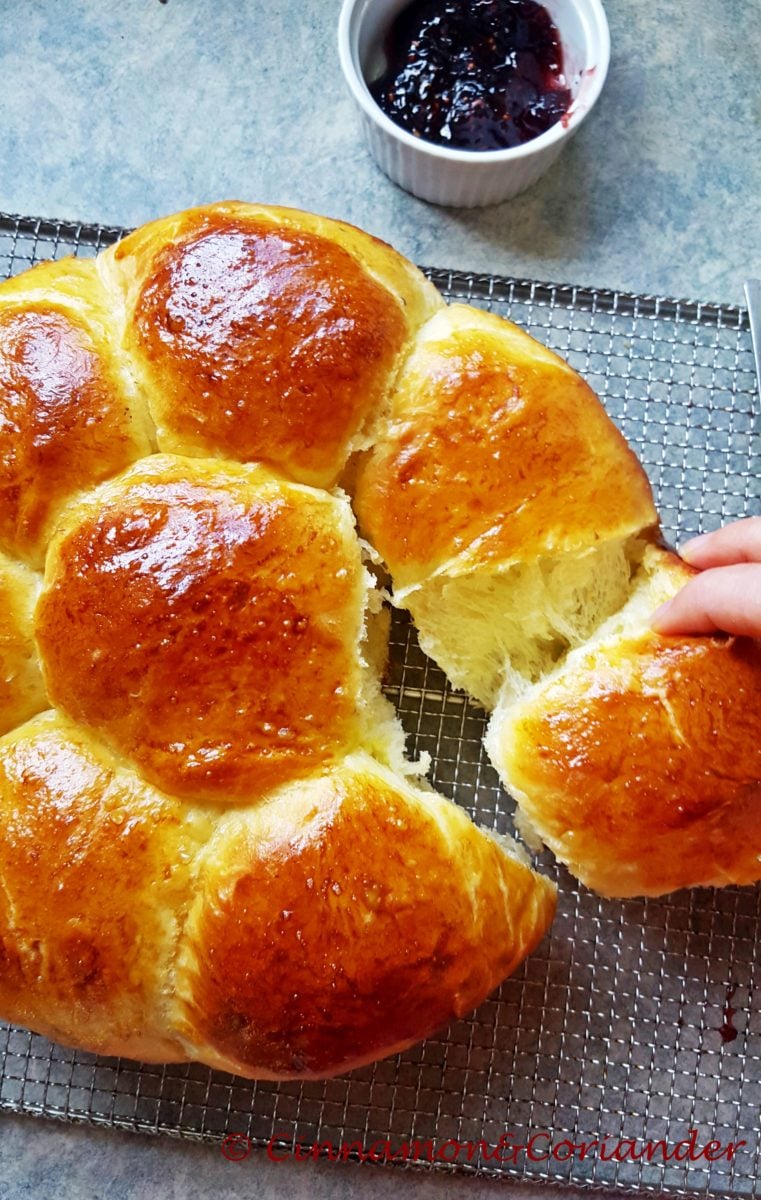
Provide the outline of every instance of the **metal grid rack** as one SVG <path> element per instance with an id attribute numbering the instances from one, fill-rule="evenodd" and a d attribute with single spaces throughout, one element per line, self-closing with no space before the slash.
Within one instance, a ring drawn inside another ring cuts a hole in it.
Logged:
<path id="1" fill-rule="evenodd" d="M 731 1161 L 606 1161 L 600 1153 L 539 1161 L 497 1162 L 485 1155 L 436 1166 L 505 1178 L 610 1190 L 747 1196 L 761 1195 L 761 1075 L 761 891 L 754 889 L 695 890 L 658 900 L 604 901 L 585 891 L 544 854 L 539 865 L 560 883 L 558 914 L 551 933 L 518 973 L 472 1016 L 396 1058 L 324 1083 L 256 1084 L 198 1066 L 147 1066 L 70 1051 L 20 1029 L 0 1025 L 0 1109 L 217 1142 L 233 1131 L 263 1145 L 275 1136 L 280 1153 L 298 1144 L 389 1141 L 392 1149 L 414 1139 L 481 1141 L 493 1149 L 506 1131 L 524 1145 L 532 1134 L 547 1134 L 541 1145 L 622 1138 L 674 1144 L 695 1128 L 701 1146 L 710 1140 L 747 1142 Z M 447 298 L 465 300 L 509 316 L 559 352 L 588 379 L 641 459 L 654 485 L 667 536 L 677 538 L 761 509 L 758 408 L 747 314 L 737 308 L 435 270 L 428 272 Z M 388 689 L 409 734 L 410 750 L 431 752 L 433 784 L 463 804 L 483 825 L 510 832 L 512 806 L 480 749 L 485 719 L 421 653 L 407 621 L 394 621 Z M 0 276 L 11 276 L 42 258 L 93 254 L 123 231 L 79 224 L 0 217 Z M 720 1033 L 731 997 L 738 1037 L 725 1043 Z"/>

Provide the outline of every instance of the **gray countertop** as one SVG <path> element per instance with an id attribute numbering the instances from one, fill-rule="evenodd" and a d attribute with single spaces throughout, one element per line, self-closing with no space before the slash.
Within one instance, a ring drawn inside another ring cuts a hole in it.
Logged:
<path id="1" fill-rule="evenodd" d="M 195 203 L 226 197 L 295 205 L 359 223 L 421 263 L 728 302 L 740 302 L 742 280 L 755 254 L 758 268 L 761 182 L 761 34 L 757 0 L 698 0 L 666 6 L 656 0 L 606 0 L 613 48 L 610 73 L 599 105 L 552 171 L 526 195 L 493 209 L 465 211 L 434 208 L 405 194 L 378 172 L 360 140 L 358 122 L 340 73 L 334 42 L 339 0 L 124 0 L 116 6 L 89 0 L 26 0 L 5 7 L 0 35 L 0 200 L 5 210 L 128 225 Z"/>
<path id="2" fill-rule="evenodd" d="M 598 107 L 553 170 L 527 194 L 499 207 L 469 211 L 434 208 L 403 193 L 378 172 L 360 140 L 358 122 L 340 76 L 335 47 L 338 0 L 122 0 L 118 6 L 92 0 L 22 0 L 5 5 L 0 30 L 0 206 L 1 210 L 130 226 L 196 202 L 232 197 L 293 205 L 348 219 L 383 237 L 420 263 L 726 302 L 741 302 L 744 276 L 761 272 L 761 88 L 761 25 L 757 0 L 693 0 L 687 5 L 664 5 L 656 0 L 607 0 L 613 50 L 609 79 Z M 0 1120 L 0 1200 L 25 1197 L 247 1196 L 373 1197 L 494 1194 L 496 1184 L 389 1169 L 269 1162 L 260 1154 L 241 1164 L 226 1162 L 215 1148 L 5 1115 Z"/>

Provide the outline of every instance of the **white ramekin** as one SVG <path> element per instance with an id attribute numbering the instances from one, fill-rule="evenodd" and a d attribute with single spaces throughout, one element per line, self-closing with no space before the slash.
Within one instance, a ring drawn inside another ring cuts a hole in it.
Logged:
<path id="1" fill-rule="evenodd" d="M 604 84 L 610 57 L 609 29 L 601 0 L 541 0 L 556 25 L 564 51 L 564 69 L 574 97 L 565 118 L 533 140 L 513 149 L 482 152 L 452 149 L 420 140 L 392 122 L 373 100 L 366 83 L 382 73 L 384 38 L 392 20 L 411 0 L 344 0 L 339 20 L 338 41 L 342 70 L 359 109 L 367 143 L 378 165 L 395 182 L 418 197 L 441 205 L 471 207 L 494 204 L 519 194 L 538 180 L 555 160 L 593 106 Z"/>

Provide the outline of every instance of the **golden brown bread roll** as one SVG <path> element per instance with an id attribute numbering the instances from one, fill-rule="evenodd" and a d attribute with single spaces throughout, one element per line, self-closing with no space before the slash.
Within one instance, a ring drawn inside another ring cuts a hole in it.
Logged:
<path id="1" fill-rule="evenodd" d="M 390 388 L 416 330 L 443 302 L 425 278 L 390 248 L 347 226 L 292 212 L 226 204 L 158 221 L 94 260 L 44 265 L 0 289 L 0 493 L 7 498 L 1 530 L 0 718 L 0 1013 L 57 1039 L 99 1052 L 166 1061 L 194 1058 L 259 1078 L 325 1076 L 407 1046 L 478 1004 L 540 940 L 554 912 L 555 888 L 531 870 L 514 846 L 479 831 L 459 809 L 413 780 L 422 768 L 403 759 L 403 733 L 379 687 L 381 603 L 346 495 L 331 488 L 356 450 L 371 443 L 384 419 Z"/>
<path id="2" fill-rule="evenodd" d="M 258 466 L 155 455 L 70 505 L 49 548 L 44 588 L 36 613 L 36 634 L 50 701 L 72 718 L 93 729 L 155 785 L 184 798 L 223 800 L 256 798 L 289 779 L 307 775 L 362 741 L 360 714 L 361 664 L 357 651 L 363 628 L 368 578 L 361 561 L 349 505 L 327 493 L 280 481 Z"/>
<path id="3" fill-rule="evenodd" d="M 442 666 L 452 681 L 490 708 L 495 704 L 507 665 L 532 677 L 550 664 L 555 648 L 583 641 L 600 619 L 623 603 L 629 582 L 628 542 L 658 521 L 645 473 L 587 384 L 560 358 L 505 320 L 462 304 L 438 312 L 420 331 L 394 387 L 386 430 L 364 457 L 356 473 L 355 504 L 362 529 L 382 555 L 392 575 L 396 600 L 412 612 L 423 648 Z"/>
<path id="4" fill-rule="evenodd" d="M 110 298 L 101 290 L 92 260 L 69 260 L 40 264 L 0 288 L 0 548 L 42 567 L 52 520 L 65 502 L 78 491 L 107 478 L 151 451 L 153 444 L 149 419 L 119 355 L 119 337 Z"/>
<path id="5" fill-rule="evenodd" d="M 528 841 L 542 840 L 587 885 L 608 896 L 659 894 L 690 886 L 761 880 L 761 647 L 748 639 L 662 638 L 649 628 L 650 614 L 688 579 L 691 570 L 657 544 L 657 516 L 644 472 L 586 384 L 563 361 L 504 320 L 455 304 L 433 316 L 421 329 L 393 390 L 387 427 L 354 472 L 355 505 L 364 531 L 381 552 L 394 580 L 396 602 L 410 609 L 423 647 L 457 684 L 494 711 L 485 746 L 503 782 L 517 800 Z"/>
<path id="6" fill-rule="evenodd" d="M 563 360 L 512 324 L 489 313 L 457 303 L 437 313 L 421 329 L 399 375 L 390 402 L 388 423 L 361 467 L 355 495 L 359 519 L 392 572 L 398 595 L 441 575 L 473 577 L 475 572 L 587 549 L 592 543 L 624 538 L 657 521 L 648 481 L 636 458 L 587 385 Z"/>
<path id="7" fill-rule="evenodd" d="M 471 1009 L 534 948 L 555 912 L 554 886 L 535 875 L 494 838 L 477 832 L 463 811 L 432 793 L 413 787 L 360 752 L 330 771 L 298 786 L 289 785 L 266 804 L 226 815 L 199 856 L 199 886 L 185 929 L 177 962 L 178 1029 L 189 1052 L 222 1069 L 273 1078 L 329 1075 L 340 1061 L 344 1070 L 400 1050 Z"/>
<path id="8" fill-rule="evenodd" d="M 585 884 L 606 896 L 658 895 L 682 887 L 754 883 L 761 875 L 761 643 L 750 639 L 662 637 L 650 630 L 647 618 L 693 574 L 676 556 L 651 546 L 646 553 L 626 606 L 598 630 L 588 643 L 570 653 L 556 670 L 517 699 L 498 705 L 487 738 L 487 748 L 506 785 L 518 799 L 525 822 Z"/>
<path id="9" fill-rule="evenodd" d="M 0 1009 L 4 1016 L 60 1041 L 98 1051 L 154 1060 L 184 1060 L 165 1015 L 173 984 L 168 968 L 193 883 L 193 860 L 213 829 L 212 814 L 185 809 L 179 802 L 155 791 L 106 752 L 87 732 L 61 715 L 49 710 L 0 739 Z"/>
<path id="10" fill-rule="evenodd" d="M 422 768 L 403 759 L 403 733 L 379 687 L 384 625 L 373 569 L 383 559 L 429 650 L 458 683 L 495 710 L 488 746 L 544 838 L 591 884 L 612 890 L 600 859 L 630 863 L 614 817 L 628 801 L 599 782 L 613 768 L 602 752 L 630 737 L 636 680 L 673 679 L 673 644 L 644 631 L 641 580 L 665 575 L 651 567 L 657 519 L 645 475 L 589 389 L 567 365 L 510 324 L 461 305 L 448 308 L 424 277 L 390 248 L 350 226 L 290 210 L 228 203 L 185 212 L 142 228 L 94 260 L 48 264 L 0 287 L 0 668 L 0 1014 L 88 1050 L 168 1061 L 192 1058 L 258 1078 L 327 1076 L 409 1045 L 479 1003 L 540 939 L 554 912 L 555 888 L 531 870 L 512 844 L 484 833 L 417 778 Z M 691 721 L 672 704 L 646 723 L 649 798 L 673 763 L 668 739 L 689 726 L 672 802 L 713 828 L 711 811 L 751 812 L 754 764 L 719 779 L 710 764 L 724 728 Z M 649 873 L 640 858 L 614 876 L 643 891 L 753 875 L 752 852 L 691 848 L 680 864 L 671 825 Z M 760 664 L 752 646 L 718 640 L 683 642 L 679 663 L 693 693 L 733 712 L 726 690 L 741 680 L 745 698 L 757 698 Z M 613 672 L 609 655 L 626 660 L 620 702 L 589 700 Z M 575 758 L 592 722 L 602 730 L 581 773 Z M 557 830 L 566 812 L 578 826 L 577 855 Z M 636 763 L 620 794 L 627 798 L 642 780 Z M 368 545 L 359 540 L 347 494 L 349 489 Z M 759 734 L 752 708 L 746 705 L 745 731 Z M 736 757 L 734 733 L 720 753 Z"/>
<path id="11" fill-rule="evenodd" d="M 34 641 L 33 624 L 34 611 L 39 589 L 39 581 L 34 572 L 0 554 L 0 693 L 0 734 L 6 732 L 47 706 L 47 700 Z"/>
<path id="12" fill-rule="evenodd" d="M 0 1012 L 66 1044 L 153 1061 L 181 1061 L 190 1058 L 259 1078 L 323 1076 L 407 1046 L 473 1007 L 536 945 L 554 912 L 555 890 L 445 799 L 413 787 L 361 752 L 301 783 L 271 792 L 265 802 L 234 807 L 189 805 L 151 788 L 84 729 L 59 714 L 45 712 L 0 741 Z"/>
<path id="13" fill-rule="evenodd" d="M 126 305 L 124 344 L 156 421 L 158 448 L 182 454 L 223 456 L 275 465 L 296 481 L 327 487 L 335 483 L 352 449 L 366 442 L 392 376 L 415 328 L 443 303 L 438 293 L 413 266 L 383 243 L 345 224 L 287 209 L 228 203 L 187 211 L 145 226 L 100 256 L 98 267 L 106 283 Z"/>

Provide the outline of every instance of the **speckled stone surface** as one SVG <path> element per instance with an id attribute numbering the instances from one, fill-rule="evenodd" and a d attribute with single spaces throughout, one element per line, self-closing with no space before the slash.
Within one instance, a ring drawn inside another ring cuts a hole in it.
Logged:
<path id="1" fill-rule="evenodd" d="M 404 194 L 379 173 L 360 141 L 358 123 L 340 74 L 334 45 L 339 0 L 123 0 L 117 5 L 90 0 L 4 4 L 0 29 L 0 208 L 6 211 L 131 225 L 186 205 L 227 196 L 290 204 L 351 220 L 390 241 L 420 263 L 739 303 L 744 277 L 761 271 L 761 25 L 757 0 L 697 0 L 665 7 L 659 0 L 606 0 L 614 47 L 610 75 L 599 106 L 549 175 L 524 196 L 493 209 L 468 211 L 437 209 Z M 145 1196 L 341 1198 L 352 1194 L 366 1200 L 507 1194 L 525 1200 L 538 1190 L 382 1168 L 268 1162 L 260 1152 L 243 1164 L 227 1163 L 215 1148 L 5 1115 L 0 1116 L 0 1200 L 57 1197 L 122 1200 Z"/>
<path id="2" fill-rule="evenodd" d="M 269 1200 L 286 1195 L 291 1200 L 397 1200 L 487 1200 L 540 1200 L 541 1189 L 427 1172 L 401 1170 L 392 1166 L 316 1163 L 271 1163 L 261 1151 L 241 1163 L 227 1162 L 216 1148 L 173 1140 L 0 1114 L 0 1200 L 187 1200 L 204 1200 L 220 1197 L 230 1200 Z M 549 1193 L 560 1200 L 581 1200 L 582 1192 L 553 1192 Z"/>
<path id="3" fill-rule="evenodd" d="M 598 106 L 551 172 L 523 197 L 488 210 L 443 210 L 411 198 L 379 173 L 360 140 L 359 124 L 339 69 L 334 37 L 340 0 L 121 0 L 118 5 L 89 0 L 25 0 L 4 6 L 0 35 L 0 202 L 5 210 L 130 225 L 189 204 L 227 196 L 290 204 L 355 221 L 388 240 L 421 263 L 728 302 L 742 301 L 742 280 L 752 266 L 761 272 L 761 25 L 757 0 L 698 0 L 666 6 L 657 0 L 607 0 L 613 50 L 610 74 Z"/>

